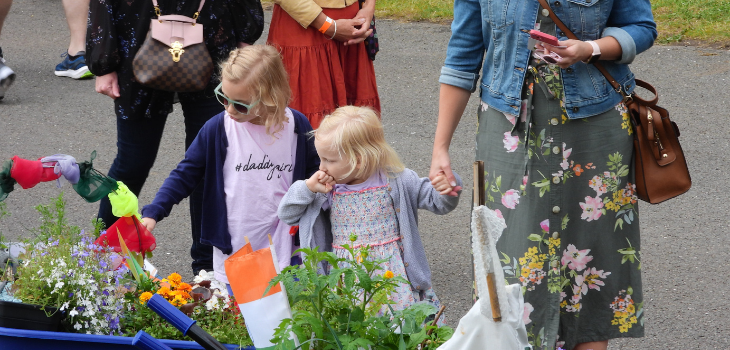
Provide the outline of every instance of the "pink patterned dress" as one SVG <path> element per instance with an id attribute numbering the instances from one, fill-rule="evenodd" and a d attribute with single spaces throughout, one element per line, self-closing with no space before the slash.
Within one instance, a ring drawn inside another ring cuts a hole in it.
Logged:
<path id="1" fill-rule="evenodd" d="M 403 250 L 396 213 L 385 175 L 377 173 L 360 186 L 337 185 L 332 193 L 330 215 L 333 238 L 333 250 L 338 257 L 352 259 L 351 254 L 341 246 L 348 244 L 352 247 L 357 248 L 369 244 L 371 248 L 368 259 L 388 259 L 383 268 L 391 271 L 396 275 L 408 279 L 403 257 Z M 422 291 L 417 290 L 410 285 L 402 284 L 394 292 L 390 298 L 394 303 L 392 307 L 397 310 L 402 310 L 418 302 L 427 302 L 439 309 L 440 303 L 432 288 Z M 355 234 L 357 239 L 354 243 L 349 240 L 350 234 Z M 377 271 L 380 275 L 386 271 Z M 444 322 L 442 317 L 439 323 Z"/>

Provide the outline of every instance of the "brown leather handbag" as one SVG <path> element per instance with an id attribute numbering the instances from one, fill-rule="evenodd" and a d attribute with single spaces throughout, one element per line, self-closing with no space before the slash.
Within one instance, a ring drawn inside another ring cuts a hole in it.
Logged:
<path id="1" fill-rule="evenodd" d="M 636 85 L 646 89 L 655 95 L 652 100 L 644 100 L 635 94 L 627 94 L 622 87 L 608 72 L 600 63 L 592 63 L 602 73 L 615 90 L 623 96 L 634 130 L 634 161 L 636 181 L 636 191 L 638 198 L 652 204 L 656 204 L 680 195 L 688 191 L 691 186 L 691 178 L 684 154 L 678 139 L 680 133 L 676 123 L 670 120 L 668 111 L 656 105 L 658 101 L 658 94 L 655 88 L 649 83 L 636 79 Z M 579 40 L 569 29 L 554 13 L 545 0 L 539 0 L 542 6 L 549 11 L 549 16 L 568 38 Z"/>
<path id="2" fill-rule="evenodd" d="M 158 18 L 151 20 L 150 29 L 144 43 L 135 56 L 133 62 L 133 70 L 136 80 L 142 85 L 159 90 L 179 92 L 190 92 L 203 90 L 209 82 L 214 69 L 212 60 L 203 40 L 203 25 L 196 22 L 200 11 L 203 7 L 205 0 L 201 0 L 199 7 L 193 18 L 180 15 L 161 15 L 157 0 L 152 0 Z"/>

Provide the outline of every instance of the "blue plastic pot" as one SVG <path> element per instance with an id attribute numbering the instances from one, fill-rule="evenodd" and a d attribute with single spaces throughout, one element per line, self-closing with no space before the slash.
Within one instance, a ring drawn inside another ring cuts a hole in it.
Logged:
<path id="1" fill-rule="evenodd" d="M 94 335 L 70 333 L 26 330 L 0 327 L 0 349 L 46 350 L 44 349 L 65 350 L 139 350 L 132 343 L 134 337 Z M 169 340 L 159 340 L 172 349 L 205 349 L 196 343 L 191 341 Z M 237 349 L 244 350 L 255 350 L 254 347 L 239 348 L 237 345 L 226 344 L 227 348 L 233 350 Z"/>

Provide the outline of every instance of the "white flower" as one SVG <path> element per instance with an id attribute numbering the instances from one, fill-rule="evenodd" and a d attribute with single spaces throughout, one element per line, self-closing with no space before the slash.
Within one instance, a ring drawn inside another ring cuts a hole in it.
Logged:
<path id="1" fill-rule="evenodd" d="M 69 312 L 69 316 L 73 317 L 77 315 L 78 315 L 78 311 L 75 309 L 73 309 L 73 310 Z"/>
<path id="2" fill-rule="evenodd" d="M 65 283 L 60 281 L 55 284 L 54 291 L 58 289 L 63 288 L 63 287 Z"/>
<path id="3" fill-rule="evenodd" d="M 77 323 L 74 325 L 74 329 L 79 330 L 82 328 L 83 328 L 83 327 L 81 323 Z"/>
<path id="4" fill-rule="evenodd" d="M 206 309 L 210 311 L 210 310 L 217 309 L 215 310 L 219 309 L 218 302 L 218 298 L 214 296 L 205 303 Z"/>

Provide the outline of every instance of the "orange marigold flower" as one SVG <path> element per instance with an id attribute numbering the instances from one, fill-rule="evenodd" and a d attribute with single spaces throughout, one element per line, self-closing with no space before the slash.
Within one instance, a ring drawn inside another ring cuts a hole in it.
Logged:
<path id="1" fill-rule="evenodd" d="M 187 283 L 183 282 L 177 286 L 178 291 L 179 290 L 186 291 L 192 291 L 192 286 Z"/>
<path id="2" fill-rule="evenodd" d="M 145 292 L 141 294 L 139 298 L 140 303 L 145 304 L 153 295 L 153 294 L 149 292 Z"/>
<path id="3" fill-rule="evenodd" d="M 390 279 L 394 277 L 394 273 L 392 271 L 388 270 L 384 273 L 383 278 L 388 279 Z"/>
<path id="4" fill-rule="evenodd" d="M 181 282 L 182 278 L 178 273 L 172 273 L 164 280 L 162 281 L 169 282 L 172 287 L 177 288 Z"/>
<path id="5" fill-rule="evenodd" d="M 162 287 L 155 293 L 158 294 L 159 294 L 166 298 L 169 296 L 171 292 L 169 288 L 167 287 Z"/>
<path id="6" fill-rule="evenodd" d="M 169 294 L 169 298 L 172 299 L 177 298 L 175 297 L 179 296 L 184 299 L 191 299 L 191 298 L 190 294 L 185 291 L 181 290 L 174 290 L 176 291 L 171 291 Z"/>

